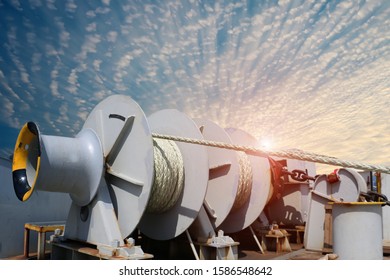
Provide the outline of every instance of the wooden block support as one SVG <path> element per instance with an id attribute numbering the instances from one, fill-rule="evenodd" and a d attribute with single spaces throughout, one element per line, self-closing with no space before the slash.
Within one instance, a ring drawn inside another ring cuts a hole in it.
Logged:
<path id="1" fill-rule="evenodd" d="M 292 233 L 295 238 L 296 244 L 303 244 L 303 238 L 305 229 L 303 228 L 284 228 L 287 232 Z"/>
<path id="2" fill-rule="evenodd" d="M 44 259 L 45 255 L 46 232 L 53 232 L 57 229 L 61 229 L 63 232 L 65 227 L 65 222 L 63 221 L 56 221 L 54 222 L 35 222 L 25 223 L 24 228 L 24 254 L 25 258 L 28 258 L 29 256 L 30 234 L 30 230 L 36 231 L 38 234 L 38 246 L 37 259 Z"/>
<path id="3" fill-rule="evenodd" d="M 286 252 L 291 252 L 291 248 L 289 244 L 288 238 L 289 237 L 285 235 L 283 236 L 279 236 L 267 234 L 265 236 L 267 240 L 267 249 L 273 251 L 277 252 L 276 253 Z"/>
<path id="4" fill-rule="evenodd" d="M 332 253 L 333 251 L 332 231 L 332 205 L 330 204 L 326 205 L 325 206 L 325 211 L 324 230 L 324 241 L 323 248 L 322 252 L 326 254 Z"/>

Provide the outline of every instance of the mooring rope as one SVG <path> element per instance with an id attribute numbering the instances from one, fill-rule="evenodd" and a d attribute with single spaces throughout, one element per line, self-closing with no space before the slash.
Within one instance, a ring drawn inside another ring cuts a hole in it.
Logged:
<path id="1" fill-rule="evenodd" d="M 170 140 L 195 144 L 208 146 L 241 151 L 251 155 L 261 156 L 262 157 L 275 156 L 283 158 L 296 159 L 304 161 L 314 162 L 319 163 L 330 165 L 353 168 L 368 171 L 373 171 L 390 174 L 390 167 L 385 166 L 368 164 L 359 162 L 355 162 L 343 160 L 337 158 L 313 153 L 309 153 L 296 149 L 273 151 L 265 149 L 256 148 L 248 146 L 244 146 L 206 140 L 195 139 L 154 133 L 151 135 L 155 138 Z"/>
<path id="2" fill-rule="evenodd" d="M 238 188 L 235 200 L 232 207 L 232 211 L 234 211 L 241 208 L 248 200 L 251 194 L 253 179 L 252 166 L 248 156 L 244 152 L 238 151 L 239 167 L 239 181 Z"/>
<path id="3" fill-rule="evenodd" d="M 162 213 L 169 210 L 175 205 L 183 190 L 184 186 L 184 165 L 181 153 L 177 145 L 173 141 L 157 139 L 153 139 L 154 151 L 154 178 L 149 201 L 145 210 L 149 213 Z"/>

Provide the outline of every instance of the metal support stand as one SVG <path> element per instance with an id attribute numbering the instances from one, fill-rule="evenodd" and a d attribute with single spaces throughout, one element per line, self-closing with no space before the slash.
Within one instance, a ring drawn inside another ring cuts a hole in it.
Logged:
<path id="1" fill-rule="evenodd" d="M 215 236 L 204 242 L 198 242 L 195 244 L 199 246 L 199 255 L 193 242 L 190 234 L 188 230 L 186 230 L 186 234 L 191 247 L 193 253 L 196 260 L 238 260 L 238 248 L 239 242 L 235 242 L 233 239 L 228 236 L 224 236 L 222 231 L 218 231 L 218 236 Z"/>
<path id="2" fill-rule="evenodd" d="M 153 255 L 144 253 L 142 249 L 138 246 L 123 246 L 115 247 L 119 244 L 111 244 L 114 246 L 108 246 L 104 245 L 100 246 L 94 246 L 88 243 L 71 240 L 57 241 L 52 241 L 52 249 L 51 260 L 92 260 L 97 259 L 120 260 L 132 260 L 149 259 L 153 258 Z"/>
<path id="3" fill-rule="evenodd" d="M 190 244 L 191 248 L 196 260 L 199 260 L 199 256 L 196 250 L 195 246 L 189 233 L 187 229 L 186 231 L 185 231 Z"/>
<path id="4" fill-rule="evenodd" d="M 259 241 L 258 238 L 253 229 L 252 226 L 249 226 L 249 228 L 255 241 L 258 246 L 260 250 L 261 254 L 265 254 L 264 251 L 264 250 Z"/>
<path id="5" fill-rule="evenodd" d="M 60 221 L 62 222 L 44 222 L 26 223 L 24 226 L 24 254 L 25 258 L 29 258 L 29 249 L 30 241 L 29 243 L 30 235 L 30 231 L 32 230 L 37 232 L 38 234 L 37 257 L 38 260 L 44 259 L 45 257 L 46 232 L 52 232 L 56 230 L 56 229 L 60 229 L 62 232 L 64 229 L 65 222 Z"/>

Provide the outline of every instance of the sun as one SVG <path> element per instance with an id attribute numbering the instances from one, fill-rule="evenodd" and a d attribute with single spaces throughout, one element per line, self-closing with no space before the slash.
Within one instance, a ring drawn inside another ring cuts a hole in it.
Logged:
<path id="1" fill-rule="evenodd" d="M 259 140 L 259 144 L 261 148 L 269 150 L 273 148 L 274 144 L 273 146 L 273 141 L 271 139 L 267 138 L 262 138 Z"/>

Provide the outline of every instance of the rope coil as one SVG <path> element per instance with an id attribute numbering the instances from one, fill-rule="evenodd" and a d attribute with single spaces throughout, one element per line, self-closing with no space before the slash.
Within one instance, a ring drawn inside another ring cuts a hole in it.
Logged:
<path id="1" fill-rule="evenodd" d="M 181 153 L 175 142 L 169 140 L 153 139 L 154 155 L 154 178 L 149 201 L 147 205 L 146 212 L 156 214 L 166 212 L 174 206 L 178 200 L 184 188 L 184 165 Z"/>
<path id="2" fill-rule="evenodd" d="M 173 140 L 153 139 L 154 157 L 154 178 L 149 201 L 146 210 L 148 213 L 159 214 L 167 211 L 175 205 L 179 198 L 184 188 L 184 165 L 181 153 L 177 145 Z M 248 156 L 246 153 L 238 151 L 237 154 L 239 162 L 239 180 L 236 198 L 233 204 L 232 211 L 235 211 L 241 208 L 248 200 L 251 194 L 253 179 L 252 166 Z"/>
<path id="3" fill-rule="evenodd" d="M 239 160 L 239 181 L 237 193 L 235 200 L 233 204 L 232 211 L 235 211 L 239 209 L 246 203 L 250 196 L 251 195 L 253 179 L 252 166 L 248 156 L 243 152 L 237 152 Z"/>

